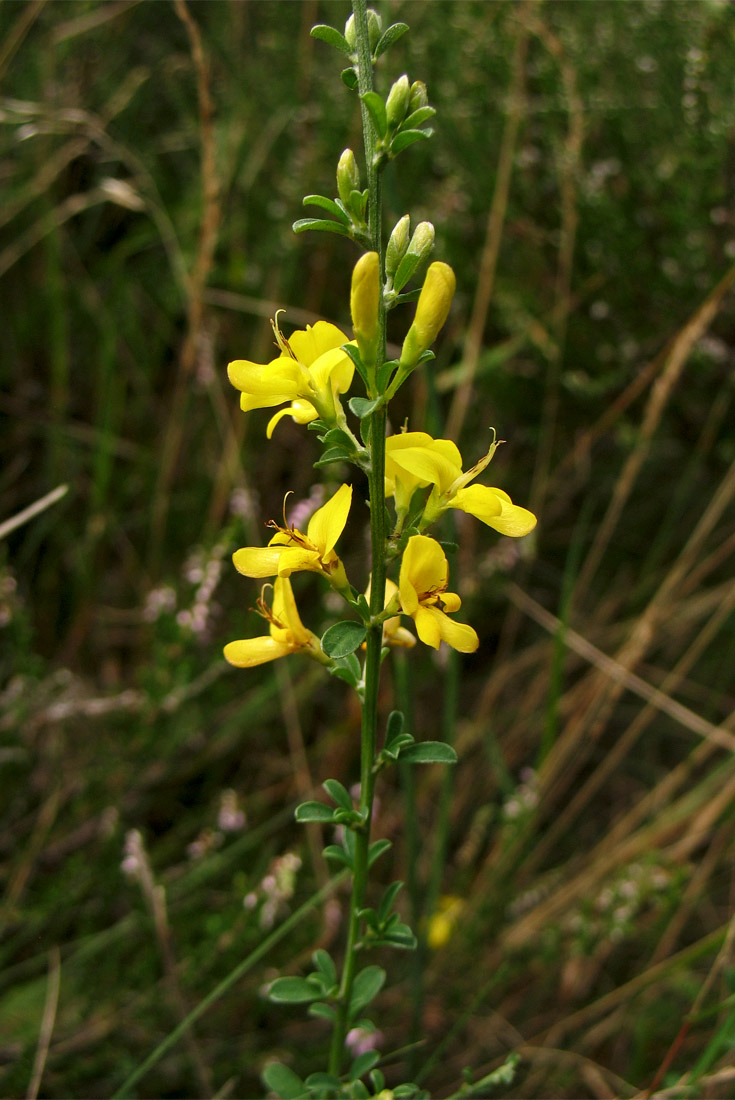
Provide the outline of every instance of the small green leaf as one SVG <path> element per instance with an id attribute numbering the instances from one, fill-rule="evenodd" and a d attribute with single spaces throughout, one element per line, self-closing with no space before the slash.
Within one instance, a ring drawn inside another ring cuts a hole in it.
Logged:
<path id="1" fill-rule="evenodd" d="M 334 1007 L 323 1002 L 315 1002 L 309 1006 L 308 1013 L 311 1016 L 332 1021 L 336 1018 L 336 1011 Z"/>
<path id="2" fill-rule="evenodd" d="M 394 947 L 403 949 L 412 950 L 416 948 L 417 942 L 415 935 L 409 926 L 403 923 L 398 923 L 384 934 L 384 941 Z"/>
<path id="3" fill-rule="evenodd" d="M 429 139 L 433 133 L 432 129 L 428 128 L 423 130 L 415 129 L 408 129 L 400 131 L 396 136 L 391 143 L 390 150 L 391 155 L 395 156 L 408 147 L 418 141 Z"/>
<path id="4" fill-rule="evenodd" d="M 349 231 L 343 223 L 324 219 L 302 218 L 295 221 L 292 226 L 293 232 L 298 234 L 310 230 L 317 230 L 335 233 L 349 238 Z"/>
<path id="5" fill-rule="evenodd" d="M 319 995 L 318 991 L 312 983 L 299 977 L 283 977 L 275 980 L 271 985 L 268 991 L 268 998 L 277 1003 L 305 1003 L 316 1000 Z"/>
<path id="6" fill-rule="evenodd" d="M 324 196 L 315 194 L 306 196 L 302 199 L 302 204 L 306 206 L 310 205 L 319 207 L 332 214 L 338 220 L 346 225 L 350 224 L 349 216 L 344 212 L 343 208 L 334 201 Z"/>
<path id="7" fill-rule="evenodd" d="M 385 747 L 389 748 L 394 740 L 402 734 L 404 723 L 404 716 L 402 712 L 398 710 L 394 710 L 390 712 L 387 720 L 385 740 Z"/>
<path id="8" fill-rule="evenodd" d="M 349 89 L 354 90 L 358 87 L 358 81 L 357 72 L 353 66 L 342 71 L 341 76 L 342 81 Z"/>
<path id="9" fill-rule="evenodd" d="M 323 850 L 323 854 L 326 859 L 330 859 L 343 865 L 350 869 L 353 867 L 353 863 L 347 851 L 343 848 L 337 845 L 328 845 Z"/>
<path id="10" fill-rule="evenodd" d="M 377 42 L 373 55 L 375 59 L 379 58 L 386 50 L 404 34 L 409 30 L 409 26 L 401 21 L 388 27 Z"/>
<path id="11" fill-rule="evenodd" d="M 351 1095 L 354 1100 L 369 1100 L 370 1095 L 367 1088 L 362 1081 L 358 1080 L 353 1082 L 352 1083 L 352 1090 Z"/>
<path id="12" fill-rule="evenodd" d="M 371 964 L 358 973 L 354 980 L 352 994 L 350 1001 L 349 1012 L 350 1019 L 352 1019 L 366 1007 L 380 991 L 386 979 L 386 973 L 381 967 Z"/>
<path id="13" fill-rule="evenodd" d="M 306 1087 L 298 1075 L 280 1062 L 272 1062 L 263 1071 L 262 1078 L 267 1087 L 274 1092 L 283 1100 L 296 1100 L 307 1095 Z"/>
<path id="14" fill-rule="evenodd" d="M 346 39 L 337 29 L 329 25 L 319 24 L 312 27 L 310 31 L 310 35 L 331 45 L 348 56 L 351 56 L 352 50 Z"/>
<path id="15" fill-rule="evenodd" d="M 397 881 L 390 885 L 386 890 L 381 901 L 378 912 L 381 923 L 386 920 L 392 908 L 396 898 L 403 886 L 403 882 Z"/>
<path id="16" fill-rule="evenodd" d="M 300 823 L 314 822 L 329 823 L 333 822 L 333 810 L 329 807 L 322 803 L 317 801 L 308 801 L 301 804 L 296 808 L 295 815 L 295 820 Z"/>
<path id="17" fill-rule="evenodd" d="M 326 950 L 320 948 L 313 951 L 312 958 L 314 964 L 322 974 L 330 986 L 335 984 L 337 980 L 337 974 L 335 965 L 330 955 Z"/>
<path id="18" fill-rule="evenodd" d="M 321 458 L 313 464 L 315 468 L 320 468 L 335 462 L 351 462 L 354 458 L 354 451 L 349 451 L 343 446 L 338 445 L 328 448 L 323 452 Z"/>
<path id="19" fill-rule="evenodd" d="M 372 91 L 364 94 L 361 98 L 369 113 L 379 137 L 382 138 L 386 136 L 388 125 L 385 103 L 378 93 Z"/>
<path id="20" fill-rule="evenodd" d="M 366 1073 L 373 1069 L 380 1060 L 380 1053 L 375 1050 L 371 1050 L 365 1052 L 354 1059 L 349 1072 L 349 1081 L 355 1082 Z"/>
<path id="21" fill-rule="evenodd" d="M 337 659 L 334 664 L 330 669 L 331 674 L 338 677 L 345 682 L 356 688 L 360 683 L 362 679 L 362 668 L 358 659 L 354 654 L 348 654 L 346 657 Z"/>
<path id="22" fill-rule="evenodd" d="M 353 397 L 348 402 L 350 410 L 361 420 L 370 415 L 381 403 L 381 398 L 377 398 L 372 400 L 365 398 L 357 397 Z"/>
<path id="23" fill-rule="evenodd" d="M 413 744 L 402 750 L 400 754 L 401 761 L 426 764 L 435 763 L 453 764 L 457 763 L 457 755 L 452 747 L 442 742 L 428 741 Z"/>
<path id="24" fill-rule="evenodd" d="M 374 1093 L 377 1095 L 385 1088 L 385 1078 L 383 1074 L 380 1070 L 374 1069 L 370 1074 L 370 1079 L 373 1086 Z"/>
<path id="25" fill-rule="evenodd" d="M 401 125 L 400 130 L 418 128 L 422 123 L 435 116 L 436 110 L 432 107 L 427 105 L 416 110 L 406 117 Z"/>
<path id="26" fill-rule="evenodd" d="M 305 1083 L 310 1090 L 318 1096 L 322 1096 L 329 1091 L 339 1091 L 341 1088 L 341 1084 L 338 1078 L 326 1072 L 316 1072 L 309 1075 L 306 1079 Z"/>
<path id="27" fill-rule="evenodd" d="M 327 656 L 337 658 L 344 657 L 356 650 L 365 639 L 367 631 L 365 625 L 350 620 L 346 620 L 337 623 L 327 629 L 321 639 L 321 648 Z"/>
<path id="28" fill-rule="evenodd" d="M 372 843 L 369 848 L 368 861 L 368 866 L 371 867 L 374 862 L 385 852 L 389 850 L 392 846 L 392 841 L 385 839 L 381 839 Z"/>
<path id="29" fill-rule="evenodd" d="M 353 810 L 353 801 L 350 795 L 343 785 L 338 781 L 334 779 L 326 779 L 322 785 L 334 802 L 345 809 L 351 811 Z"/>
<path id="30" fill-rule="evenodd" d="M 409 282 L 420 262 L 421 258 L 419 255 L 406 253 L 400 263 L 394 277 L 394 287 L 397 291 L 401 291 L 405 285 Z"/>
<path id="31" fill-rule="evenodd" d="M 398 360 L 392 360 L 386 362 L 379 367 L 377 377 L 377 383 L 379 391 L 384 392 L 387 387 L 394 370 L 398 365 Z"/>

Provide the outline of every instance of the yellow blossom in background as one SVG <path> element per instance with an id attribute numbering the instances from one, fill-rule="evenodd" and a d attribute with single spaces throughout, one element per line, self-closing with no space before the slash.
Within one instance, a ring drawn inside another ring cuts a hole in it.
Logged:
<path id="1" fill-rule="evenodd" d="M 433 949 L 441 948 L 450 940 L 462 911 L 464 907 L 463 899 L 453 895 L 445 895 L 439 898 L 437 909 L 429 918 L 427 925 L 427 933 L 426 938 L 428 946 Z"/>
<path id="2" fill-rule="evenodd" d="M 428 536 L 418 535 L 409 539 L 402 559 L 399 580 L 399 592 L 402 611 L 414 619 L 419 639 L 437 650 L 442 640 L 460 652 L 472 653 L 480 646 L 478 636 L 472 627 L 450 619 L 448 615 L 461 608 L 461 599 L 457 594 L 447 591 L 449 580 L 449 565 L 440 544 Z"/>
<path id="3" fill-rule="evenodd" d="M 276 533 L 266 547 L 252 547 L 239 549 L 233 555 L 233 562 L 238 571 L 248 577 L 259 578 L 277 575 L 284 578 L 297 571 L 309 571 L 321 573 L 339 590 L 349 588 L 343 565 L 334 548 L 345 527 L 351 504 L 352 488 L 344 483 L 324 505 L 315 512 L 310 519 L 305 533 L 287 525 L 285 518 L 283 528 L 271 520 L 268 525 L 276 528 Z"/>
<path id="4" fill-rule="evenodd" d="M 312 327 L 296 331 L 287 339 L 281 333 L 276 320 L 273 327 L 281 355 L 264 366 L 245 360 L 235 360 L 228 365 L 228 376 L 234 387 L 242 392 L 241 407 L 245 411 L 290 403 L 269 420 L 266 437 L 271 437 L 275 427 L 283 416 L 290 415 L 297 423 L 304 424 L 320 418 L 333 425 L 343 415 L 338 396 L 347 391 L 352 383 L 354 364 L 341 347 L 349 342 L 347 336 L 329 322 L 319 321 Z"/>
<path id="5" fill-rule="evenodd" d="M 411 495 L 416 487 L 432 485 L 433 489 L 425 508 L 421 522 L 422 528 L 435 521 L 448 507 L 465 511 L 506 536 L 521 537 L 529 533 L 536 525 L 536 516 L 528 510 L 513 504 L 509 495 L 499 488 L 468 484 L 482 472 L 491 460 L 498 444 L 494 442 L 485 456 L 468 471 L 463 473 L 461 453 L 451 440 L 434 440 L 425 433 L 406 433 L 403 438 L 412 441 L 407 445 L 400 442 L 402 436 L 390 437 L 386 443 L 386 450 L 391 456 L 390 468 L 398 509 L 399 492 Z M 390 488 L 387 479 L 386 492 Z"/>
<path id="6" fill-rule="evenodd" d="M 296 652 L 304 652 L 321 663 L 328 662 L 321 650 L 319 639 L 302 624 L 297 610 L 290 581 L 287 577 L 278 577 L 273 587 L 273 599 L 272 608 L 267 605 L 263 593 L 257 602 L 257 611 L 270 623 L 270 633 L 266 636 L 229 642 L 224 648 L 224 656 L 229 663 L 239 668 L 250 668 Z"/>

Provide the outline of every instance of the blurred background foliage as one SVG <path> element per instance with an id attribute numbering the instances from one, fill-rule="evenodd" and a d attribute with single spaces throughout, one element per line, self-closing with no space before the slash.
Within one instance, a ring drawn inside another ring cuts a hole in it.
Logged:
<path id="1" fill-rule="evenodd" d="M 483 646 L 457 670 L 425 650 L 410 655 L 417 736 L 453 735 L 461 761 L 451 776 L 422 768 L 414 784 L 384 783 L 376 833 L 395 842 L 381 874 L 410 880 L 406 903 L 414 917 L 446 894 L 443 944 L 413 960 L 393 955 L 379 1013 L 388 1082 L 411 1072 L 435 1095 L 451 1095 L 465 1067 L 486 1074 L 514 1049 L 522 1058 L 510 1096 L 573 1096 L 732 1095 L 735 734 L 733 279 L 735 256 L 735 8 L 726 2 L 389 2 L 375 6 L 412 29 L 388 54 L 378 80 L 383 93 L 401 72 L 425 81 L 437 113 L 435 139 L 412 148 L 385 177 L 388 229 L 403 212 L 435 222 L 438 257 L 455 266 L 459 291 L 433 366 L 399 395 L 392 422 L 457 437 L 468 466 L 486 452 L 491 424 L 503 440 L 490 480 L 539 513 L 538 532 L 516 546 L 471 521 L 457 528 L 460 589 Z M 339 81 L 340 57 L 307 33 L 316 21 L 342 25 L 350 10 L 343 2 L 6 1 L 0 7 L 1 522 L 63 484 L 67 495 L 6 532 L 0 545 L 0 761 L 2 765 L 0 1000 L 0 1078 L 4 1095 L 109 1096 L 227 975 L 236 977 L 126 1092 L 127 1096 L 259 1095 L 262 1066 L 276 1056 L 303 1072 L 319 1068 L 325 1025 L 262 999 L 263 981 L 299 969 L 316 945 L 340 949 L 338 906 L 297 911 L 327 879 L 317 835 L 292 826 L 292 806 L 330 774 L 349 784 L 357 772 L 359 713 L 347 688 L 295 660 L 245 674 L 224 666 L 221 644 L 262 629 L 250 610 L 258 590 L 228 565 L 233 548 L 264 539 L 263 521 L 280 516 L 284 492 L 318 500 L 314 437 L 286 419 L 266 444 L 266 412 L 241 416 L 224 370 L 230 358 L 268 359 L 276 307 L 297 327 L 324 316 L 347 329 L 349 273 L 358 253 L 337 237 L 291 234 L 305 193 L 335 194 L 334 171 L 342 148 L 361 146 L 357 100 Z M 296 589 L 308 625 L 329 625 L 335 610 L 305 577 Z M 343 548 L 354 583 L 367 582 L 363 536 L 354 533 Z M 296 923 L 242 973 L 234 970 L 293 912 Z M 390 335 L 399 343 L 409 319 L 396 314 Z M 411 822 L 419 859 L 405 858 Z"/>

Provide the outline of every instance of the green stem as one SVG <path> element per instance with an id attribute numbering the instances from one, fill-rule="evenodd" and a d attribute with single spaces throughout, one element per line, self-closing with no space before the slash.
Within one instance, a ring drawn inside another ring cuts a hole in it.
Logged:
<path id="1" fill-rule="evenodd" d="M 374 795 L 378 716 L 378 698 L 383 627 L 380 620 L 384 607 L 387 538 L 384 485 L 386 410 L 384 406 L 374 412 L 370 419 L 369 440 L 370 461 L 368 471 L 371 527 L 371 620 L 366 637 L 365 682 L 361 737 L 360 806 L 365 825 L 356 833 L 356 839 L 345 957 L 341 978 L 329 1062 L 329 1072 L 340 1074 L 349 1019 L 349 1007 L 357 966 L 363 907 L 367 883 L 371 820 Z M 382 244 L 382 199 L 379 169 L 375 161 L 375 135 L 370 117 L 363 104 L 362 114 L 369 197 L 369 228 L 372 247 L 380 259 L 381 281 L 384 277 L 384 256 Z M 368 32 L 366 0 L 353 0 L 358 60 L 358 89 L 361 96 L 373 89 L 372 60 Z M 382 297 L 379 309 L 380 337 L 377 362 L 385 359 L 386 315 Z"/>

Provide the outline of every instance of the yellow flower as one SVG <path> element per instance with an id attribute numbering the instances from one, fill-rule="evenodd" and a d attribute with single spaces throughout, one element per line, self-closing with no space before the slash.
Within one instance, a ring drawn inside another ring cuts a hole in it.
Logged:
<path id="1" fill-rule="evenodd" d="M 233 555 L 233 562 L 238 571 L 248 577 L 259 578 L 277 575 L 285 578 L 297 571 L 314 571 L 326 576 L 335 588 L 347 591 L 349 587 L 343 565 L 334 548 L 346 524 L 352 497 L 352 487 L 343 483 L 327 502 L 313 514 L 304 533 L 286 523 L 285 516 L 283 528 L 271 519 L 268 525 L 277 531 L 266 547 L 258 548 L 254 547 L 238 549 Z"/>
<path id="2" fill-rule="evenodd" d="M 290 582 L 286 577 L 278 577 L 273 587 L 273 601 L 272 608 L 267 605 L 263 593 L 257 602 L 257 611 L 270 623 L 270 632 L 268 636 L 230 642 L 224 648 L 224 655 L 227 661 L 236 667 L 247 668 L 256 666 L 296 652 L 304 652 L 321 663 L 329 662 L 321 650 L 319 639 L 302 624 L 296 606 Z"/>
<path id="3" fill-rule="evenodd" d="M 462 457 L 456 445 L 450 440 L 436 440 L 424 433 L 406 433 L 387 439 L 386 444 L 386 494 L 395 493 L 397 511 L 405 513 L 411 496 L 417 487 L 434 485 L 420 522 L 422 528 L 433 522 L 448 508 L 455 508 L 471 514 L 502 534 L 512 537 L 525 536 L 536 526 L 536 517 L 528 510 L 513 504 L 509 495 L 501 489 L 482 485 L 468 485 L 489 463 L 498 445 L 494 442 L 485 456 L 467 472 L 462 472 Z"/>
<path id="4" fill-rule="evenodd" d="M 342 348 L 349 340 L 336 326 L 324 321 L 295 332 L 287 339 L 281 333 L 276 320 L 272 325 L 281 355 L 264 366 L 245 360 L 235 360 L 228 365 L 228 376 L 234 387 L 242 392 L 241 408 L 245 411 L 291 403 L 272 417 L 267 426 L 267 438 L 271 437 L 275 427 L 283 416 L 290 415 L 297 423 L 305 424 L 319 417 L 332 425 L 345 418 L 338 397 L 350 388 L 355 366 Z"/>
<path id="5" fill-rule="evenodd" d="M 442 640 L 461 652 L 472 653 L 480 646 L 478 636 L 471 626 L 453 621 L 447 614 L 459 610 L 462 602 L 457 594 L 448 592 L 449 574 L 448 562 L 438 542 L 428 536 L 418 535 L 409 539 L 402 559 L 399 580 L 399 591 L 402 611 L 414 619 L 419 639 L 426 644 L 438 649 Z"/>
<path id="6" fill-rule="evenodd" d="M 396 508 L 399 515 L 404 515 L 408 510 L 412 496 L 416 489 L 428 485 L 430 481 L 421 476 L 414 475 L 406 466 L 403 460 L 403 452 L 410 452 L 409 460 L 414 451 L 428 448 L 440 454 L 444 454 L 448 461 L 452 461 L 457 450 L 455 445 L 450 440 L 435 440 L 425 432 L 402 432 L 386 438 L 385 467 L 385 492 L 387 497 L 394 496 Z"/>
<path id="7" fill-rule="evenodd" d="M 464 903 L 461 898 L 451 895 L 444 895 L 439 900 L 437 909 L 429 918 L 427 928 L 427 943 L 430 948 L 437 949 L 444 946 L 450 939 L 459 918 L 464 907 Z"/>

